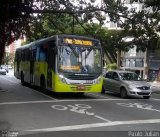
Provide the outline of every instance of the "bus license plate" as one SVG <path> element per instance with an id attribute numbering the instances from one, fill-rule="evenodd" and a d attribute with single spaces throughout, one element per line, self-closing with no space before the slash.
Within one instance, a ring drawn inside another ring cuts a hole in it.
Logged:
<path id="1" fill-rule="evenodd" d="M 78 91 L 84 91 L 85 90 L 85 86 L 83 85 L 78 85 L 77 88 Z"/>

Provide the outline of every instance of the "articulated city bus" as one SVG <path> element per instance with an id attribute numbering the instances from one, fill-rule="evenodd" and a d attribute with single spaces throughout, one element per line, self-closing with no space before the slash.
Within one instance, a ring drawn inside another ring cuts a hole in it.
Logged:
<path id="1" fill-rule="evenodd" d="M 82 36 L 70 35 L 56 35 L 54 36 L 38 40 L 31 43 L 23 46 L 17 49 L 16 48 L 15 60 L 14 73 L 15 77 L 21 80 L 21 84 L 24 85 L 27 83 L 40 87 L 44 90 L 46 89 L 51 91 L 58 92 L 73 92 L 77 93 L 94 92 L 101 92 L 102 82 L 102 49 L 99 40 Z"/>

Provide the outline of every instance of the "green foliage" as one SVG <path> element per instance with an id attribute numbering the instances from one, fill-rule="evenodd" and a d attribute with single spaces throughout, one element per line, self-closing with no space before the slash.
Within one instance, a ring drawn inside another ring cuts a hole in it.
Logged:
<path id="1" fill-rule="evenodd" d="M 1 0 L 0 3 L 1 10 L 0 19 L 0 61 L 2 57 L 4 52 L 4 46 L 12 41 L 12 34 L 14 34 L 14 39 L 19 38 L 20 35 L 26 34 L 29 42 L 40 38 L 62 33 L 69 34 L 74 34 L 90 36 L 100 39 L 105 51 L 114 52 L 114 53 L 118 50 L 128 50 L 134 44 L 136 44 L 139 50 L 152 49 L 156 49 L 159 45 L 159 37 L 158 33 L 160 32 L 160 11 L 159 0 L 144 0 L 144 9 L 138 13 L 134 10 L 130 10 L 119 0 L 103 0 L 103 4 L 99 7 L 95 2 L 95 0 L 79 0 L 81 1 L 73 0 L 31 0 Z M 121 27 L 123 31 L 114 30 L 108 30 L 101 27 L 104 25 L 106 16 L 109 16 L 111 21 L 118 22 Z M 124 42 L 122 38 L 127 36 L 131 36 L 134 37 L 133 44 Z M 99 21 L 99 25 L 93 23 L 95 18 Z M 147 11 L 147 7 L 151 7 L 151 10 Z M 125 18 L 125 22 L 121 21 L 121 18 Z M 73 25 L 73 15 L 75 21 Z M 136 0 L 131 0 L 131 2 L 138 1 Z M 37 13 L 36 16 L 32 13 Z M 103 14 L 100 12 L 103 11 Z M 35 3 L 38 2 L 38 4 Z M 90 22 L 90 24 L 87 23 Z"/>
<path id="2" fill-rule="evenodd" d="M 118 67 L 116 63 L 112 63 L 114 64 L 108 64 L 107 67 L 108 70 L 116 70 Z"/>
<path id="3" fill-rule="evenodd" d="M 5 56 L 3 60 L 3 64 L 9 65 L 7 64 L 13 65 L 14 55 L 15 54 L 11 53 L 10 54 Z"/>

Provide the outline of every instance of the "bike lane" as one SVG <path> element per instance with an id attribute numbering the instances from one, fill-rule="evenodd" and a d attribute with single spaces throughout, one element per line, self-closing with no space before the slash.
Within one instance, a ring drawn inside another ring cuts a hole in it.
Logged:
<path id="1" fill-rule="evenodd" d="M 14 130 L 23 132 L 24 131 L 31 132 L 29 131 L 35 132 L 52 131 L 75 130 L 87 130 L 91 128 L 102 127 L 107 130 L 107 127 L 112 127 L 119 125 L 137 124 L 141 123 L 142 124 L 155 123 L 160 125 L 160 102 L 152 100 L 137 100 L 133 99 L 129 100 L 113 99 L 93 99 L 91 100 L 72 100 L 50 101 L 28 102 L 11 103 L 11 104 L 0 103 L 0 107 L 1 113 L 0 122 L 2 123 L 0 126 L 0 130 Z"/>

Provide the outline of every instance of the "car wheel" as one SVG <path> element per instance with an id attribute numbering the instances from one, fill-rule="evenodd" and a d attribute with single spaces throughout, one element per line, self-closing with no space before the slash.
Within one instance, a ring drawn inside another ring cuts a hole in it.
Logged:
<path id="1" fill-rule="evenodd" d="M 101 94 L 104 94 L 105 92 L 105 90 L 103 86 L 102 87 Z"/>
<path id="2" fill-rule="evenodd" d="M 144 99 L 149 99 L 151 97 L 149 96 L 143 96 Z"/>
<path id="3" fill-rule="evenodd" d="M 127 98 L 128 97 L 127 92 L 125 88 L 121 88 L 120 93 L 121 98 Z"/>

